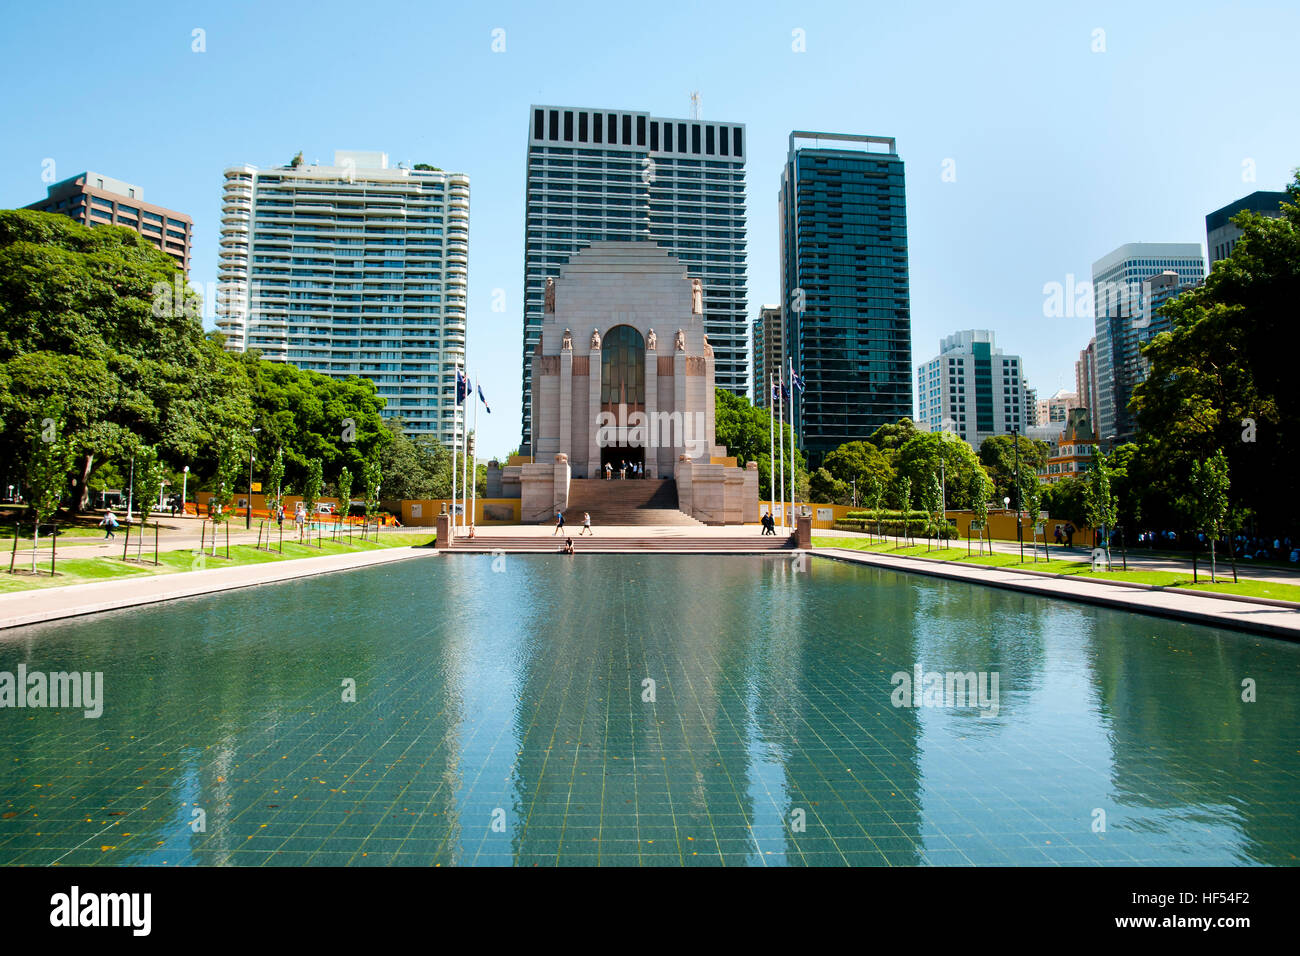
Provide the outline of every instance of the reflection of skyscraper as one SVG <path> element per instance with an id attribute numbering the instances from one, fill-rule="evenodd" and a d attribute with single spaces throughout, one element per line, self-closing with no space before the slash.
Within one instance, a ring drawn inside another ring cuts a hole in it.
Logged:
<path id="1" fill-rule="evenodd" d="M 796 131 L 790 134 L 788 158 L 781 177 L 779 200 L 783 324 L 786 352 L 808 386 L 794 406 L 793 424 L 812 465 L 843 443 L 867 438 L 878 426 L 912 415 L 911 338 L 904 169 L 894 138 Z"/>
<path id="2" fill-rule="evenodd" d="M 532 403 L 531 361 L 542 323 L 545 279 L 556 276 L 574 253 L 595 240 L 654 241 L 686 265 L 690 277 L 702 279 L 704 325 L 715 355 L 716 385 L 743 396 L 748 393 L 748 325 L 746 292 L 745 141 L 743 124 L 714 121 L 663 119 L 638 111 L 533 106 L 530 111 L 526 197 L 523 357 L 522 443 L 531 451 Z"/>

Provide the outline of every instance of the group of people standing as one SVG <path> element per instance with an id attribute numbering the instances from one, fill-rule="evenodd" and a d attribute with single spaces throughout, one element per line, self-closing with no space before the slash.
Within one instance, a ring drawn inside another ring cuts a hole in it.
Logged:
<path id="1" fill-rule="evenodd" d="M 630 473 L 633 478 L 644 478 L 644 470 L 641 462 L 630 463 L 625 460 L 622 460 L 617 470 L 619 479 L 626 479 Z M 612 479 L 615 470 L 612 465 L 612 463 L 607 461 L 604 466 L 604 475 L 606 480 Z"/>

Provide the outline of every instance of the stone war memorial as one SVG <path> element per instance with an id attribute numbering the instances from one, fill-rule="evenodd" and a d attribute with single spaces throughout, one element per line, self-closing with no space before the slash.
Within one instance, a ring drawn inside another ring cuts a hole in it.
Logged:
<path id="1" fill-rule="evenodd" d="M 636 523 L 634 510 L 679 512 L 705 524 L 736 524 L 758 521 L 758 476 L 755 462 L 742 469 L 714 439 L 714 357 L 705 332 L 701 280 L 688 277 L 681 262 L 652 242 L 601 241 L 577 253 L 556 278 L 547 280 L 541 338 L 531 360 L 533 462 L 508 467 L 502 475 L 503 494 L 519 493 L 523 522 L 550 521 L 558 511 L 583 508 L 605 523 Z M 642 502 L 636 509 L 619 506 L 630 501 Z"/>

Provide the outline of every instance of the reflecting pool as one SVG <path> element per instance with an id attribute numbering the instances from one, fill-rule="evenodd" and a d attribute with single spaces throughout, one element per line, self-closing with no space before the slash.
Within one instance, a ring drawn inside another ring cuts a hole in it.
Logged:
<path id="1" fill-rule="evenodd" d="M 798 565 L 788 557 L 454 555 L 433 557 L 0 633 L 0 673 L 102 672 L 102 715 L 92 719 L 76 708 L 0 708 L 0 864 L 461 865 L 919 865 L 1295 864 L 1300 841 L 1300 647 L 1281 641 L 821 559 Z M 963 700 L 963 674 L 984 692 Z M 1253 682 L 1256 702 L 1243 702 L 1243 681 Z"/>

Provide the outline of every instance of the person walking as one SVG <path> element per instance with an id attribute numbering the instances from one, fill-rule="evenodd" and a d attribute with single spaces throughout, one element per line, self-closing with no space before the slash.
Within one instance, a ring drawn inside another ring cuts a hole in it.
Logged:
<path id="1" fill-rule="evenodd" d="M 584 512 L 582 530 L 580 533 L 580 537 L 583 534 L 592 534 L 594 537 L 591 526 L 591 518 L 589 512 Z"/>
<path id="2" fill-rule="evenodd" d="M 557 511 L 556 516 L 556 523 L 555 528 L 553 531 L 553 536 L 563 529 L 564 529 L 564 516 L 562 511 Z"/>
<path id="3" fill-rule="evenodd" d="M 106 509 L 104 519 L 98 524 L 106 529 L 105 540 L 115 538 L 115 532 L 118 526 L 117 520 L 111 509 Z"/>

